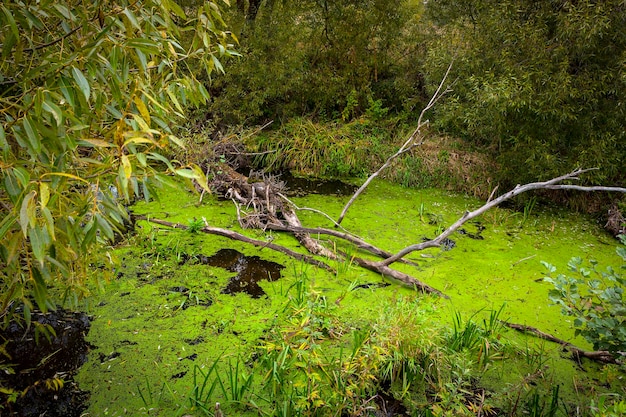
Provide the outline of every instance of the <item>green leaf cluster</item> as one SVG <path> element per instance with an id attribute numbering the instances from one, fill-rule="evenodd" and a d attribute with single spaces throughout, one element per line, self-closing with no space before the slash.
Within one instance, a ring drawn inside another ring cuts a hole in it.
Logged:
<path id="1" fill-rule="evenodd" d="M 213 85 L 214 100 L 208 110 L 213 118 L 231 124 L 248 124 L 263 123 L 271 119 L 276 121 L 306 115 L 313 115 L 322 120 L 351 120 L 365 114 L 368 108 L 389 108 L 396 112 L 401 112 L 423 100 L 424 85 L 419 73 L 423 54 L 418 19 L 423 7 L 419 2 L 404 0 L 386 0 L 294 1 L 282 2 L 264 1 L 253 21 L 245 20 L 241 12 L 233 11 L 230 17 L 233 27 L 241 27 L 241 50 L 244 58 L 227 64 L 227 74 Z"/>
<path id="2" fill-rule="evenodd" d="M 484 0 L 470 1 L 445 0 L 428 3 L 427 13 L 439 35 L 429 45 L 429 60 L 437 70 L 429 71 L 429 78 L 436 80 L 454 60 L 454 92 L 436 108 L 438 126 L 492 152 L 500 163 L 499 179 L 512 185 L 541 177 L 550 178 L 577 166 L 600 167 L 587 179 L 591 182 L 613 182 L 623 184 L 623 161 L 626 156 L 626 133 L 623 122 L 626 116 L 626 18 L 622 1 L 614 0 L 600 2 L 589 0 L 572 2 L 559 0 L 539 2 L 527 0 Z"/>
<path id="3" fill-rule="evenodd" d="M 123 203 L 140 196 L 149 199 L 167 172 L 197 179 L 203 179 L 202 171 L 194 165 L 179 169 L 165 157 L 168 146 L 182 144 L 175 134 L 175 121 L 184 117 L 187 107 L 207 102 L 209 93 L 198 77 L 198 67 L 209 74 L 223 70 L 220 58 L 233 54 L 230 33 L 220 29 L 224 24 L 217 3 L 206 2 L 194 9 L 185 10 L 172 0 L 110 1 L 76 2 L 43 0 L 38 2 L 8 1 L 0 5 L 0 313 L 6 320 L 17 305 L 23 304 L 26 322 L 35 306 L 44 311 L 55 305 L 48 288 L 55 283 L 65 288 L 64 299 L 86 292 L 85 282 L 89 275 L 87 259 L 96 243 L 110 240 L 123 229 L 127 216 Z"/>
<path id="4" fill-rule="evenodd" d="M 621 260 L 621 265 L 617 267 L 608 266 L 605 270 L 601 270 L 595 261 L 589 261 L 589 265 L 585 266 L 581 258 L 577 257 L 572 258 L 568 264 L 571 275 L 558 274 L 555 278 L 550 275 L 544 279 L 555 287 L 548 294 L 551 301 L 562 308 L 562 314 L 574 317 L 574 325 L 577 333 L 584 337 L 598 350 L 607 350 L 613 352 L 626 352 L 626 301 L 624 295 L 624 290 L 626 286 L 626 247 L 620 245 L 615 252 Z M 556 267 L 547 263 L 543 262 L 550 274 L 556 272 Z M 626 236 L 621 235 L 622 244 L 626 244 Z"/>

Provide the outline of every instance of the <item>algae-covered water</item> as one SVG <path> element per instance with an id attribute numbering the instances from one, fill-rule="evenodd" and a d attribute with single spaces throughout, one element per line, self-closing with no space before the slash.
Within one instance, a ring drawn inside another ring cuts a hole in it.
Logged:
<path id="1" fill-rule="evenodd" d="M 88 338 L 95 347 L 77 378 L 82 389 L 92 391 L 88 416 L 149 415 L 213 415 L 192 407 L 189 398 L 213 364 L 248 359 L 270 330 L 285 313 L 285 301 L 293 291 L 293 284 L 305 279 L 308 290 L 323 295 L 347 328 L 361 328 L 379 319 L 382 311 L 400 299 L 423 297 L 412 290 L 352 265 L 330 261 L 334 274 L 297 261 L 267 248 L 258 248 L 217 236 L 172 229 L 141 221 L 127 243 L 108 250 L 117 265 L 103 291 L 94 298 L 90 312 L 94 318 Z M 449 328 L 456 313 L 466 318 L 478 312 L 503 309 L 500 318 L 516 323 L 530 325 L 588 350 L 591 346 L 575 335 L 571 324 L 547 298 L 551 285 L 543 281 L 545 270 L 540 261 L 547 261 L 565 273 L 567 261 L 573 256 L 597 260 L 600 265 L 616 264 L 615 247 L 618 243 L 587 216 L 529 205 L 525 212 L 496 208 L 452 236 L 453 248 L 431 249 L 408 256 L 420 266 L 394 264 L 397 268 L 446 293 L 451 299 L 428 299 L 431 320 Z M 480 207 L 480 200 L 436 190 L 413 190 L 376 180 L 351 208 L 341 226 L 379 247 L 393 252 L 432 236 L 461 216 L 464 211 Z M 560 385 L 563 398 L 587 404 L 591 396 L 603 392 L 623 394 L 619 369 L 570 360 L 560 346 L 505 330 L 503 334 L 517 349 L 538 352 L 550 383 Z M 163 189 L 159 202 L 139 203 L 131 208 L 135 213 L 189 225 L 205 217 L 211 226 L 227 228 L 300 251 L 296 239 L 286 234 L 239 229 L 233 203 L 208 196 L 200 205 L 198 196 L 181 187 Z M 481 386 L 500 391 L 523 385 L 530 365 L 514 355 L 492 362 L 480 379 Z M 252 296 L 244 292 L 225 291 L 237 279 L 248 262 L 260 261 L 276 266 L 276 271 L 257 283 L 261 291 Z M 349 196 L 312 195 L 292 198 L 299 207 L 315 208 L 336 219 Z M 332 227 L 327 219 L 315 212 L 303 210 L 298 213 L 305 226 Z M 218 252 L 230 258 L 223 265 L 211 260 Z M 361 256 L 355 249 L 339 244 L 342 250 Z"/>

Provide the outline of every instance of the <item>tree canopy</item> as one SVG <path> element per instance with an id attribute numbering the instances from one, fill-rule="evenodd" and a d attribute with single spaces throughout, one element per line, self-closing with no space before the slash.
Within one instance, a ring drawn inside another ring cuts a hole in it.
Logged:
<path id="1" fill-rule="evenodd" d="M 326 120 L 349 120 L 361 115 L 378 100 L 384 101 L 384 105 L 399 112 L 404 110 L 403 106 L 415 106 L 426 98 L 423 81 L 420 76 L 420 52 L 423 45 L 420 41 L 418 16 L 424 8 L 417 2 L 408 0 L 326 1 L 297 1 L 281 2 L 268 0 L 264 2 L 250 1 L 247 9 L 244 2 L 238 2 L 242 7 L 228 16 L 233 26 L 241 28 L 241 48 L 243 59 L 229 62 L 225 77 L 218 79 L 212 87 L 214 99 L 208 111 L 215 120 L 231 124 L 251 124 L 303 115 L 316 117 Z"/>
<path id="2" fill-rule="evenodd" d="M 210 95 L 196 74 L 222 72 L 221 57 L 233 54 L 230 33 L 225 31 L 220 9 L 216 3 L 207 2 L 189 12 L 169 0 L 69 2 L 44 0 L 40 2 L 7 1 L 0 5 L 0 151 L 0 314 L 7 318 L 16 306 L 23 304 L 27 322 L 34 304 L 44 311 L 54 305 L 47 292 L 50 283 L 59 279 L 67 290 L 64 297 L 80 295 L 85 289 L 85 279 L 89 275 L 86 257 L 95 242 L 113 238 L 123 227 L 127 212 L 121 204 L 139 196 L 149 197 L 166 172 L 193 178 L 203 177 L 198 166 L 181 166 L 166 159 L 165 148 L 182 143 L 176 136 L 175 121 L 183 117 L 186 107 L 206 102 Z"/>
<path id="3" fill-rule="evenodd" d="M 538 177 L 547 178 L 574 166 L 599 167 L 598 171 L 589 177 L 589 181 L 623 183 L 623 161 L 626 156 L 626 132 L 624 128 L 626 93 L 626 14 L 623 1 L 613 0 L 600 2 L 589 0 L 572 2 L 559 0 L 539 2 L 527 0 L 478 0 L 470 1 L 443 0 L 428 3 L 428 13 L 439 35 L 430 50 L 432 61 L 443 71 L 448 62 L 454 59 L 457 81 L 454 94 L 438 109 L 438 123 L 447 131 L 464 137 L 473 143 L 491 149 L 501 163 L 501 176 L 510 182 L 531 180 Z"/>

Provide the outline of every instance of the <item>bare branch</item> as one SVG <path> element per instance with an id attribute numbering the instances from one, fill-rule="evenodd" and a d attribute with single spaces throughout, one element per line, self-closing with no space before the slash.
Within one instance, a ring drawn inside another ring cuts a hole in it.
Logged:
<path id="1" fill-rule="evenodd" d="M 424 139 L 421 131 L 424 126 L 428 124 L 428 121 L 423 121 L 423 118 L 426 112 L 431 109 L 438 100 L 450 91 L 449 89 L 442 90 L 443 87 L 450 72 L 453 64 L 451 62 L 437 89 L 428 103 L 421 112 L 418 121 L 417 127 L 396 153 L 388 158 L 384 164 L 366 180 L 364 184 L 359 188 L 344 207 L 337 221 L 337 225 L 341 223 L 351 205 L 353 204 L 356 199 L 374 179 L 398 157 L 423 143 Z"/>
<path id="2" fill-rule="evenodd" d="M 299 207 L 292 201 L 284 195 L 281 193 L 276 193 L 277 195 L 286 201 L 290 204 L 297 210 L 302 210 L 311 211 L 319 214 L 323 216 L 333 223 L 336 227 L 340 228 L 346 232 L 347 233 L 349 232 L 338 223 L 333 220 L 329 215 L 319 210 L 311 208 L 305 207 Z"/>
<path id="3" fill-rule="evenodd" d="M 518 185 L 513 189 L 495 199 L 489 201 L 479 208 L 471 212 L 465 212 L 455 223 L 450 226 L 434 239 L 429 241 L 411 245 L 403 249 L 393 256 L 380 262 L 383 265 L 389 265 L 397 261 L 412 252 L 439 246 L 443 240 L 449 236 L 459 228 L 466 222 L 481 215 L 490 209 L 500 204 L 505 201 L 525 192 L 538 189 L 544 189 L 552 187 L 574 187 L 566 185 L 556 185 L 565 180 L 577 179 L 580 174 L 590 171 L 591 169 L 577 169 L 567 174 L 542 182 L 538 182 L 522 185 Z M 616 187 L 603 187 L 606 188 L 618 188 Z"/>
<path id="4" fill-rule="evenodd" d="M 523 333 L 532 333 L 538 337 L 561 345 L 571 351 L 573 358 L 578 360 L 581 357 L 585 357 L 592 360 L 604 363 L 617 363 L 615 358 L 609 351 L 585 351 L 568 342 L 551 335 L 531 326 L 506 322 L 502 322 L 505 326 Z"/>
<path id="5" fill-rule="evenodd" d="M 544 187 L 545 189 L 556 190 L 573 190 L 587 192 L 596 192 L 600 191 L 609 192 L 617 192 L 626 193 L 626 188 L 619 187 L 599 186 L 586 186 L 568 185 L 562 184 L 564 185 L 553 185 Z"/>
<path id="6" fill-rule="evenodd" d="M 355 245 L 359 249 L 365 250 L 373 254 L 382 258 L 387 258 L 393 255 L 393 254 L 368 243 L 362 239 L 349 233 L 345 233 L 330 229 L 322 228 L 313 228 L 303 227 L 287 226 L 279 224 L 272 224 L 267 224 L 266 229 L 276 231 L 281 231 L 293 233 L 306 233 L 314 235 L 327 235 L 342 239 Z M 416 266 L 419 266 L 414 262 L 402 259 L 402 262 Z"/>
<path id="7" fill-rule="evenodd" d="M 294 258 L 322 268 L 331 272 L 335 272 L 330 266 L 310 256 L 304 255 L 279 245 L 274 244 L 270 242 L 253 239 L 246 236 L 230 230 L 214 227 L 206 226 L 207 221 L 203 218 L 205 225 L 200 231 L 204 233 L 217 235 L 244 242 L 262 248 L 266 247 L 282 253 Z M 188 229 L 188 226 L 179 223 L 175 223 L 152 218 L 142 215 L 137 215 L 133 217 L 138 220 L 144 220 L 153 223 L 184 230 Z"/>

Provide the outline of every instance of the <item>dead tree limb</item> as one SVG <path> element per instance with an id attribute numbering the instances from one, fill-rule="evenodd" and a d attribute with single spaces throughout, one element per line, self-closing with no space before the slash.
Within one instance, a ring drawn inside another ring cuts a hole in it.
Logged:
<path id="1" fill-rule="evenodd" d="M 567 185 L 564 184 L 562 185 L 547 186 L 543 189 L 558 190 L 571 190 L 587 192 L 617 192 L 626 193 L 626 188 L 619 187 L 599 186 L 589 186 Z"/>
<path id="2" fill-rule="evenodd" d="M 414 148 L 421 145 L 425 139 L 422 133 L 423 127 L 427 125 L 428 121 L 423 120 L 425 113 L 429 110 L 446 94 L 451 90 L 447 88 L 441 91 L 452 68 L 452 62 L 448 68 L 436 91 L 422 111 L 418 119 L 417 127 L 396 153 L 388 158 L 384 164 L 375 172 L 369 176 L 365 182 L 355 193 L 344 207 L 337 221 L 337 225 L 341 223 L 347 212 L 350 207 L 357 198 L 378 175 L 392 163 L 395 159 Z"/>
<path id="3" fill-rule="evenodd" d="M 371 261 L 353 256 L 352 261 L 356 263 L 360 266 L 367 269 L 380 274 L 388 278 L 398 281 L 407 286 L 425 293 L 435 294 L 442 297 L 442 298 L 449 299 L 450 297 L 438 290 L 405 273 L 392 269 L 387 266 L 380 263 Z"/>
<path id="4" fill-rule="evenodd" d="M 324 269 L 331 272 L 335 272 L 333 268 L 322 262 L 310 256 L 304 255 L 279 245 L 274 244 L 270 242 L 253 239 L 246 236 L 230 230 L 214 227 L 206 226 L 199 230 L 204 233 L 217 235 L 244 242 L 262 248 L 268 248 L 285 254 L 297 260 L 305 262 Z M 149 217 L 142 215 L 135 215 L 134 219 L 147 221 L 153 223 L 162 225 L 173 228 L 185 230 L 189 227 L 179 223 L 175 223 Z"/>
<path id="5" fill-rule="evenodd" d="M 422 250 L 427 248 L 440 246 L 441 242 L 468 221 L 483 214 L 490 209 L 518 195 L 532 190 L 543 189 L 571 189 L 572 185 L 558 183 L 568 180 L 576 180 L 580 175 L 593 169 L 576 169 L 567 174 L 545 181 L 518 185 L 514 188 L 506 193 L 494 199 L 491 199 L 479 208 L 471 212 L 467 211 L 455 222 L 434 239 L 417 244 L 411 245 L 403 249 L 394 255 L 380 262 L 381 265 L 389 265 L 401 259 L 405 256 L 412 252 Z M 608 188 L 612 191 L 626 192 L 626 189 L 617 187 L 602 187 L 606 192 Z M 589 187 L 577 186 L 577 188 L 588 192 L 588 188 L 599 188 L 597 187 Z"/>
<path id="6" fill-rule="evenodd" d="M 586 351 L 579 348 L 568 342 L 551 335 L 531 326 L 506 322 L 502 322 L 505 326 L 523 333 L 532 333 L 538 337 L 561 345 L 570 351 L 575 360 L 584 357 L 596 361 L 604 363 L 618 363 L 614 356 L 609 351 Z"/>
<path id="7" fill-rule="evenodd" d="M 360 238 L 349 233 L 340 232 L 332 229 L 320 228 L 312 228 L 291 226 L 287 226 L 276 224 L 270 224 L 265 228 L 270 230 L 297 233 L 306 233 L 314 235 L 327 235 L 339 238 L 353 244 L 358 248 L 369 252 L 381 258 L 388 258 L 393 255 L 392 253 L 379 248 L 367 242 Z M 409 260 L 401 259 L 400 261 L 414 266 L 418 266 L 416 263 Z"/>

